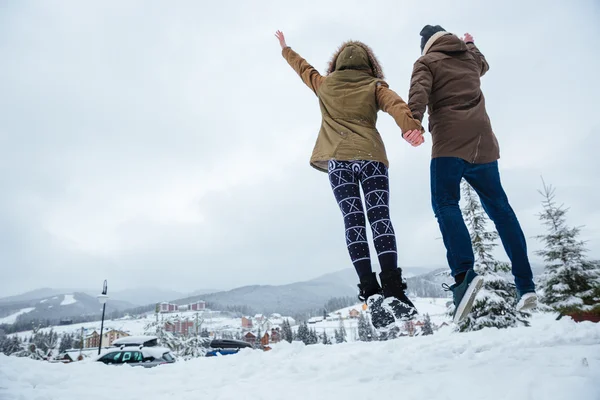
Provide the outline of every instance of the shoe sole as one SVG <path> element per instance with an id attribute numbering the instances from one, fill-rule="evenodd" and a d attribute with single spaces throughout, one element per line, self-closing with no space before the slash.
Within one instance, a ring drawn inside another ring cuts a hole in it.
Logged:
<path id="1" fill-rule="evenodd" d="M 484 282 L 482 276 L 476 276 L 471 282 L 464 295 L 456 310 L 453 322 L 457 324 L 463 321 L 467 316 L 470 312 L 473 306 L 474 301 L 477 294 L 482 287 Z"/>
<path id="2" fill-rule="evenodd" d="M 410 307 L 407 303 L 403 302 L 396 298 L 386 298 L 382 304 L 382 305 L 387 311 L 393 315 L 396 322 L 405 322 L 409 321 L 414 320 L 419 313 L 415 306 Z M 394 300 L 399 302 L 407 307 L 413 310 L 410 314 L 405 314 L 399 317 L 396 316 L 396 313 L 392 304 Z"/>
<path id="3" fill-rule="evenodd" d="M 375 295 L 367 301 L 367 306 L 371 313 L 371 324 L 377 332 L 387 332 L 391 329 L 395 327 L 395 321 L 394 314 L 384 306 L 384 297 L 380 295 Z M 382 323 L 373 323 L 374 318 L 375 319 L 380 321 L 387 320 L 390 322 L 388 324 Z M 373 316 L 373 312 L 378 309 L 381 314 Z"/>
<path id="4" fill-rule="evenodd" d="M 519 303 L 516 308 L 517 311 L 524 311 L 533 309 L 537 307 L 537 297 L 536 295 L 532 295 L 530 296 L 524 295 Z"/>

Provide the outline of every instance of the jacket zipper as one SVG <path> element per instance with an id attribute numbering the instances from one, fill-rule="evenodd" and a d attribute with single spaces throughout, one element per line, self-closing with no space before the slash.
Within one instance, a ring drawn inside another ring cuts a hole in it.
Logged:
<path id="1" fill-rule="evenodd" d="M 480 134 L 478 139 L 478 143 L 477 143 L 475 155 L 473 159 L 472 163 L 475 163 L 476 160 L 478 155 L 480 143 L 481 141 L 481 137 L 482 135 Z"/>

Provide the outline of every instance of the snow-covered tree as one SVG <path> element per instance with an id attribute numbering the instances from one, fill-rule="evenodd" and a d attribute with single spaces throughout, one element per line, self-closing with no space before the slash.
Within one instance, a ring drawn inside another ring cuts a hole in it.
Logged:
<path id="1" fill-rule="evenodd" d="M 319 343 L 319 337 L 315 329 L 311 329 L 309 332 L 309 344 L 315 344 Z"/>
<path id="2" fill-rule="evenodd" d="M 462 332 L 479 330 L 488 327 L 504 328 L 522 325 L 529 326 L 527 319 L 531 314 L 516 311 L 514 306 L 516 301 L 516 290 L 507 275 L 511 270 L 510 264 L 501 262 L 494 259 L 492 252 L 497 245 L 498 233 L 494 230 L 488 230 L 488 217 L 483 209 L 475 192 L 469 184 L 463 180 L 461 189 L 465 203 L 462 212 L 469 229 L 475 258 L 474 271 L 484 279 L 483 287 L 477 295 L 472 310 L 464 321 L 457 325 L 457 330 Z M 452 313 L 455 305 L 451 304 L 448 312 Z"/>
<path id="3" fill-rule="evenodd" d="M 375 335 L 373 329 L 370 324 L 366 317 L 365 317 L 363 313 L 360 313 L 358 319 L 358 335 L 360 341 L 367 341 L 365 342 L 371 341 L 375 339 Z"/>
<path id="4" fill-rule="evenodd" d="M 334 336 L 335 342 L 336 344 L 341 343 L 340 339 L 339 332 L 336 328 L 334 331 Z"/>
<path id="5" fill-rule="evenodd" d="M 20 350 L 12 353 L 12 355 L 19 357 L 23 357 L 30 358 L 36 360 L 44 360 L 46 357 L 46 352 L 43 350 L 37 347 L 35 343 L 30 343 L 22 345 Z"/>
<path id="6" fill-rule="evenodd" d="M 259 327 L 257 331 L 256 339 L 255 341 L 255 345 L 256 347 L 260 347 L 261 345 L 262 335 L 260 327 Z"/>
<path id="7" fill-rule="evenodd" d="M 72 335 L 67 333 L 63 333 L 61 337 L 59 349 L 59 353 L 62 353 L 67 350 L 72 348 L 73 346 L 73 337 Z"/>
<path id="8" fill-rule="evenodd" d="M 309 337 L 310 333 L 306 322 L 302 322 L 298 327 L 297 333 L 296 336 L 296 340 L 302 341 L 305 344 L 309 344 L 310 337 L 309 339 Z"/>
<path id="9" fill-rule="evenodd" d="M 0 353 L 7 355 L 11 355 L 18 352 L 22 350 L 22 345 L 21 341 L 18 336 L 15 335 L 11 337 L 5 335 L 3 331 L 0 331 Z"/>
<path id="10" fill-rule="evenodd" d="M 569 227 L 566 222 L 566 215 L 568 211 L 562 205 L 558 206 L 555 201 L 555 190 L 551 185 L 547 185 L 543 181 L 543 191 L 539 191 L 543 198 L 543 211 L 538 216 L 547 230 L 547 234 L 536 237 L 544 243 L 545 248 L 536 253 L 543 257 L 545 262 L 545 270 L 540 280 L 541 286 L 540 290 L 542 294 L 541 301 L 556 310 L 563 314 L 583 312 L 591 312 L 600 314 L 600 261 L 592 261 L 587 259 L 584 253 L 586 253 L 585 242 L 579 240 L 580 227 Z"/>
<path id="11" fill-rule="evenodd" d="M 288 319 L 285 319 L 283 322 L 281 331 L 282 339 L 290 343 L 293 341 L 293 332 L 290 324 Z"/>
<path id="12" fill-rule="evenodd" d="M 346 342 L 347 335 L 346 330 L 344 325 L 344 321 L 341 317 L 340 320 L 339 327 L 337 331 L 339 336 L 339 342 L 336 337 L 336 342 L 339 343 Z"/>
<path id="13" fill-rule="evenodd" d="M 172 351 L 177 352 L 182 346 L 180 338 L 175 336 L 173 333 L 167 331 L 164 327 L 164 323 L 155 321 L 147 324 L 144 328 L 144 334 L 156 336 L 160 345 L 168 348 Z"/>
<path id="14" fill-rule="evenodd" d="M 327 335 L 326 331 L 324 331 L 322 337 L 322 342 L 324 345 L 328 345 L 332 344 Z"/>
<path id="15" fill-rule="evenodd" d="M 210 342 L 210 339 L 197 336 L 193 336 L 189 338 L 181 341 L 180 348 L 178 355 L 184 359 L 184 360 L 188 360 L 194 358 L 206 356 L 205 355 Z"/>
<path id="16" fill-rule="evenodd" d="M 423 326 L 421 331 L 422 335 L 431 335 L 434 333 L 431 321 L 429 314 L 425 314 L 424 319 Z"/>

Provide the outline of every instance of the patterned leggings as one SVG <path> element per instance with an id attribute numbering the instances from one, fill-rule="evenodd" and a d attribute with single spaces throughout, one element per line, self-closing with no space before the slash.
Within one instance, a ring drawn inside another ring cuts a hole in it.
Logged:
<path id="1" fill-rule="evenodd" d="M 369 248 L 367 237 L 365 216 L 359 186 L 362 186 L 366 204 L 366 211 L 371 227 L 374 243 L 382 270 L 396 269 L 397 265 L 397 252 L 395 236 L 389 213 L 389 184 L 387 167 L 383 163 L 374 161 L 342 161 L 330 160 L 328 167 L 329 179 L 336 199 L 344 217 L 346 241 L 351 259 L 360 278 L 372 273 Z"/>

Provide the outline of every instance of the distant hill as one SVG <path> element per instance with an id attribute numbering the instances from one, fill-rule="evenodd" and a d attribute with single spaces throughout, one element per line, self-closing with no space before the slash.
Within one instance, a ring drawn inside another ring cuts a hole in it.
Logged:
<path id="1" fill-rule="evenodd" d="M 149 287 L 138 287 L 115 291 L 109 291 L 110 302 L 117 302 L 116 308 L 123 309 L 121 303 L 126 303 L 130 306 L 141 306 L 164 301 L 168 301 L 188 296 L 195 296 L 220 291 L 215 289 L 199 289 L 186 293 L 179 291 Z M 12 303 L 29 303 L 65 294 L 80 293 L 95 297 L 99 292 L 98 290 L 80 289 L 74 288 L 66 289 L 40 288 L 18 295 L 0 298 L 0 306 Z"/>
<path id="2" fill-rule="evenodd" d="M 358 293 L 357 285 L 358 281 L 355 270 L 350 268 L 326 274 L 311 280 L 284 285 L 256 285 L 246 286 L 227 291 L 207 294 L 199 296 L 191 296 L 176 300 L 176 304 L 184 304 L 199 300 L 212 302 L 225 306 L 236 306 L 243 305 L 262 313 L 281 313 L 291 315 L 304 312 L 322 307 L 331 297 L 356 297 Z M 407 276 L 432 271 L 428 268 L 413 268 L 409 267 L 404 269 Z"/>
<path id="3" fill-rule="evenodd" d="M 50 295 L 35 299 L 6 302 L 0 303 L 0 324 L 11 324 L 18 321 L 23 323 L 36 320 L 43 320 L 58 321 L 62 319 L 68 319 L 73 317 L 92 316 L 100 315 L 102 307 L 97 298 L 84 293 L 79 292 L 58 294 L 52 291 L 38 292 L 44 294 L 51 293 Z M 132 303 L 116 300 L 112 300 L 107 303 L 106 309 L 107 313 L 114 311 L 129 309 L 134 307 Z"/>

